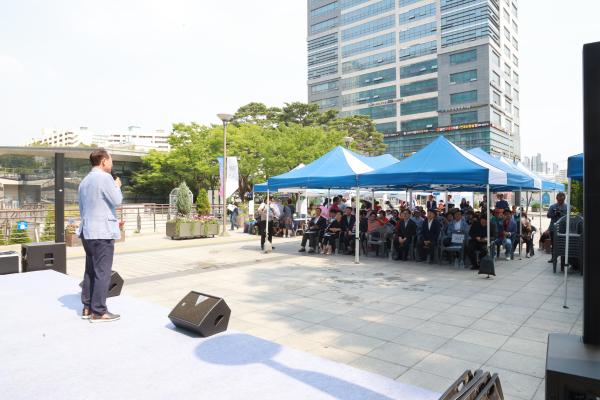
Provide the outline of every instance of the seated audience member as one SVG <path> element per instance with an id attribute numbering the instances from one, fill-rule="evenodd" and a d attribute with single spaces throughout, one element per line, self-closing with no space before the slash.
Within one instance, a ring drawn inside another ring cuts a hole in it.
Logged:
<path id="1" fill-rule="evenodd" d="M 397 222 L 401 220 L 399 211 L 395 209 L 391 210 L 391 211 L 389 216 L 387 216 L 388 220 L 388 224 L 392 224 L 395 227 L 397 223 Z"/>
<path id="2" fill-rule="evenodd" d="M 329 199 L 327 198 L 326 197 L 322 205 L 320 205 L 316 208 L 319 208 L 321 211 L 321 216 L 327 219 L 329 219 Z"/>
<path id="3" fill-rule="evenodd" d="M 378 212 L 382 209 L 381 208 L 379 201 L 375 200 L 374 199 L 374 204 L 373 209 Z"/>
<path id="4" fill-rule="evenodd" d="M 315 216 L 309 220 L 308 227 L 304 233 L 302 238 L 301 247 L 298 252 L 305 252 L 306 242 L 309 241 L 309 249 L 308 253 L 314 253 L 317 245 L 320 239 L 327 224 L 327 219 L 321 216 L 321 208 L 315 208 Z"/>
<path id="5" fill-rule="evenodd" d="M 497 227 L 498 233 L 498 237 L 495 242 L 496 245 L 501 245 L 505 248 L 505 252 L 506 260 L 510 260 L 512 257 L 512 242 L 517 236 L 516 224 L 513 218 L 510 210 L 505 210 L 503 215 L 503 219 L 499 221 Z"/>
<path id="6" fill-rule="evenodd" d="M 417 209 L 415 209 L 412 214 L 411 219 L 416 224 L 417 228 L 417 233 L 420 234 L 421 227 L 424 220 L 421 215 L 421 211 Z"/>
<path id="7" fill-rule="evenodd" d="M 345 207 L 344 214 L 341 221 L 342 227 L 342 241 L 346 250 L 346 253 L 349 254 L 352 250 L 351 248 L 353 244 L 350 240 L 351 235 L 353 239 L 352 231 L 354 230 L 354 226 L 356 218 L 352 213 L 352 209 L 349 207 Z"/>
<path id="8" fill-rule="evenodd" d="M 505 200 L 504 199 L 504 194 L 502 193 L 498 193 L 497 196 L 498 201 L 496 202 L 495 207 L 503 210 L 510 209 L 510 207 L 507 201 Z"/>
<path id="9" fill-rule="evenodd" d="M 384 224 L 384 223 L 379 219 L 376 211 L 370 211 L 368 215 L 368 220 L 367 233 L 371 233 L 379 230 Z"/>
<path id="10" fill-rule="evenodd" d="M 441 231 L 441 227 L 439 222 L 436 217 L 436 211 L 430 209 L 427 213 L 427 220 L 423 222 L 421 230 L 421 237 L 419 243 L 419 250 L 421 261 L 426 261 L 427 257 L 430 256 L 430 263 L 433 263 L 434 254 L 434 250 Z"/>
<path id="11" fill-rule="evenodd" d="M 324 255 L 330 255 L 333 253 L 335 253 L 336 243 L 342 229 L 342 212 L 338 211 L 335 215 L 335 219 L 330 222 L 324 230 L 323 241 Z"/>
<path id="12" fill-rule="evenodd" d="M 462 198 L 461 201 L 460 206 L 459 204 L 459 209 L 463 212 L 467 209 L 468 209 L 469 206 L 467 202 L 466 198 Z"/>
<path id="13" fill-rule="evenodd" d="M 445 207 L 444 200 L 440 200 L 438 203 L 438 207 L 437 208 L 440 212 L 445 210 Z"/>
<path id="14" fill-rule="evenodd" d="M 531 223 L 531 220 L 527 216 L 526 212 L 521 212 L 521 237 L 523 241 L 526 245 L 526 258 L 532 257 L 534 256 L 533 235 L 536 229 Z"/>
<path id="15" fill-rule="evenodd" d="M 487 225 L 488 223 L 486 214 L 482 213 L 479 217 L 479 220 L 474 221 L 469 231 L 470 240 L 467 249 L 467 255 L 469 258 L 472 266 L 471 267 L 472 270 L 478 270 L 480 266 L 477 256 L 477 252 L 480 255 L 479 260 L 488 254 L 487 243 Z M 496 226 L 491 224 L 490 225 L 490 240 L 492 244 L 496 235 Z"/>
<path id="16" fill-rule="evenodd" d="M 407 259 L 410 246 L 414 238 L 417 234 L 417 227 L 415 222 L 411 218 L 410 212 L 407 210 L 401 214 L 402 219 L 397 222 L 393 241 L 393 245 L 396 252 L 395 260 L 401 260 L 406 261 Z"/>
<path id="17" fill-rule="evenodd" d="M 337 212 L 340 211 L 340 207 L 339 206 L 340 200 L 338 196 L 334 197 L 331 205 L 329 209 L 329 215 L 332 217 L 330 218 L 334 218 Z"/>
<path id="18" fill-rule="evenodd" d="M 433 209 L 437 209 L 437 203 L 435 200 L 433 195 L 429 195 L 426 204 L 426 209 L 428 210 Z"/>
<path id="19" fill-rule="evenodd" d="M 456 233 L 467 234 L 469 230 L 469 226 L 465 220 L 462 216 L 461 210 L 456 210 L 454 213 L 454 219 L 450 222 L 443 241 L 444 246 L 449 246 L 452 242 L 452 235 Z"/>

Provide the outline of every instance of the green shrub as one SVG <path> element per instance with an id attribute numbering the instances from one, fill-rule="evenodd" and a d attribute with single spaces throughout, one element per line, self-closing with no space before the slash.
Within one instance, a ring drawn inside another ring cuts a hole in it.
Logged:
<path id="1" fill-rule="evenodd" d="M 209 202 L 208 194 L 206 190 L 202 188 L 202 189 L 199 190 L 196 200 L 196 207 L 198 215 L 204 216 L 209 214 L 211 210 L 210 200 Z"/>
<path id="2" fill-rule="evenodd" d="M 16 225 L 15 224 L 12 228 L 11 233 L 8 239 L 8 244 L 18 244 L 29 243 L 32 241 L 28 234 L 28 230 L 18 230 Z"/>
<path id="3" fill-rule="evenodd" d="M 55 219 L 54 208 L 49 208 L 46 215 L 44 227 L 43 232 L 40 239 L 42 241 L 55 241 Z"/>
<path id="4" fill-rule="evenodd" d="M 184 218 L 188 218 L 192 210 L 192 194 L 185 182 L 183 182 L 179 185 L 176 200 L 176 205 L 178 217 Z"/>

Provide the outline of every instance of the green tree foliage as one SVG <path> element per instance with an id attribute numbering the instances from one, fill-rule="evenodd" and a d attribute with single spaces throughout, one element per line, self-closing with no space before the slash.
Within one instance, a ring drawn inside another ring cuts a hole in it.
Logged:
<path id="1" fill-rule="evenodd" d="M 8 243 L 6 244 L 17 244 L 30 243 L 31 239 L 28 234 L 28 230 L 18 230 L 16 225 L 14 225 L 11 230 L 11 233 L 8 239 Z"/>
<path id="2" fill-rule="evenodd" d="M 583 212 L 583 186 L 582 182 L 573 180 L 571 188 L 571 199 L 572 210 L 575 212 Z M 565 188 L 567 185 L 565 182 Z"/>
<path id="3" fill-rule="evenodd" d="M 55 219 L 54 208 L 50 207 L 47 212 L 43 232 L 40 239 L 42 241 L 55 241 Z"/>
<path id="4" fill-rule="evenodd" d="M 373 123 L 368 117 L 360 116 L 338 118 L 335 109 L 321 114 L 315 104 L 288 103 L 281 109 L 267 106 L 261 103 L 250 103 L 241 107 L 234 115 L 233 123 L 228 126 L 227 147 L 228 156 L 238 157 L 239 177 L 239 192 L 244 193 L 252 190 L 252 184 L 263 182 L 269 177 L 287 172 L 301 163 L 310 163 L 343 142 L 345 135 L 354 137 L 353 148 L 367 155 L 378 155 L 384 151 L 383 135 L 377 132 Z M 219 189 L 219 169 L 217 160 L 223 153 L 223 128 L 221 124 L 210 126 L 178 123 L 173 125 L 173 135 L 168 139 L 172 150 L 168 153 L 153 151 L 143 158 L 144 166 L 133 176 L 134 193 L 149 195 L 165 196 L 182 181 L 187 182 L 193 193 L 198 193 L 200 189 Z"/>
<path id="5" fill-rule="evenodd" d="M 207 191 L 203 188 L 199 190 L 196 200 L 196 207 L 198 215 L 204 216 L 209 214 L 211 210 L 211 205 L 209 200 Z"/>
<path id="6" fill-rule="evenodd" d="M 177 194 L 176 199 L 176 203 L 177 213 L 179 217 L 185 218 L 189 217 L 192 210 L 192 194 L 185 181 L 179 185 Z"/>
<path id="7" fill-rule="evenodd" d="M 334 129 L 343 132 L 354 139 L 350 146 L 354 150 L 359 152 L 365 155 L 372 156 L 380 155 L 384 153 L 386 146 L 383 142 L 383 134 L 376 130 L 374 122 L 367 116 L 357 115 L 334 119 L 328 125 Z"/>

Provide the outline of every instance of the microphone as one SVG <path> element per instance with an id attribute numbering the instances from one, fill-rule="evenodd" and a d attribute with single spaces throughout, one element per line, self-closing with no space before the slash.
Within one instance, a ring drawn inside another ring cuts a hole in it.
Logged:
<path id="1" fill-rule="evenodd" d="M 112 171 L 110 173 L 113 179 L 115 180 L 119 177 L 113 172 L 115 171 L 110 170 Z"/>

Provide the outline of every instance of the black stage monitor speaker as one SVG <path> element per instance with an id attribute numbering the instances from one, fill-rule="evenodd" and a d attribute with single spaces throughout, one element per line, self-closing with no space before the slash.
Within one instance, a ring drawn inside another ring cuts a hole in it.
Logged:
<path id="1" fill-rule="evenodd" d="M 201 336 L 206 337 L 225 331 L 227 328 L 231 311 L 223 299 L 213 296 L 193 291 L 191 291 L 176 305 L 169 315 L 169 319 L 177 327 L 195 332 Z"/>
<path id="2" fill-rule="evenodd" d="M 112 271 L 111 276 L 108 293 L 107 297 L 115 297 L 120 295 L 124 282 L 123 278 L 116 271 Z M 83 288 L 83 281 L 78 285 Z"/>
<path id="3" fill-rule="evenodd" d="M 45 242 L 38 243 L 21 244 L 22 262 L 22 272 L 28 272 L 46 270 L 54 270 L 66 274 L 66 248 L 65 243 Z"/>
<path id="4" fill-rule="evenodd" d="M 16 273 L 19 273 L 19 254 L 15 251 L 5 251 L 0 253 L 0 275 Z"/>

